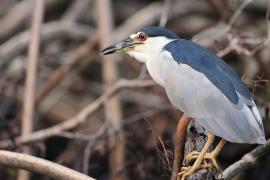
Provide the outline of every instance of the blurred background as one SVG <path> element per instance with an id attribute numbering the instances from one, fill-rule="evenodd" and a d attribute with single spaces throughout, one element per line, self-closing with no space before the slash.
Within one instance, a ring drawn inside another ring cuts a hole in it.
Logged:
<path id="1" fill-rule="evenodd" d="M 158 180 L 170 179 L 173 157 L 174 135 L 181 113 L 170 104 L 163 89 L 152 82 L 144 66 L 126 55 L 114 55 L 103 58 L 100 54 L 100 50 L 115 41 L 121 40 L 144 26 L 161 25 L 175 32 L 182 38 L 190 39 L 209 48 L 220 56 L 237 71 L 251 91 L 262 115 L 267 139 L 270 133 L 270 89 L 269 85 L 270 75 L 270 53 L 269 42 L 270 22 L 267 14 L 268 0 L 154 0 L 43 0 L 44 7 L 38 8 L 33 0 L 0 0 L 0 149 L 29 153 L 35 156 L 47 159 L 84 173 L 100 180 L 123 180 L 127 179 Z M 254 145 L 228 143 L 219 156 L 219 164 L 224 169 L 257 146 Z M 255 179 L 266 180 L 270 179 L 270 155 L 260 159 L 255 167 L 248 171 L 240 174 L 237 179 Z M 35 140 L 19 141 L 17 137 L 48 128 L 75 119 L 76 124 L 67 125 L 56 133 L 43 136 Z M 38 52 L 33 45 L 32 51 L 28 49 L 38 29 L 30 27 L 39 24 L 32 18 L 43 13 L 40 35 L 40 48 L 37 60 L 37 66 L 30 62 L 32 52 Z M 0 180 L 19 179 L 17 169 L 0 167 Z M 32 95 L 26 94 L 25 81 L 33 76 Z M 20 179 L 45 180 L 49 178 L 35 174 Z M 83 108 L 100 104 L 92 111 L 88 111 L 87 116 L 82 115 Z M 130 79 L 128 88 L 119 86 L 120 79 Z M 112 99 L 102 95 L 108 94 L 116 88 L 120 89 Z M 32 112 L 26 119 L 26 112 Z M 28 111 L 24 107 L 32 105 Z M 101 96 L 101 102 L 95 100 Z M 83 119 L 78 122 L 81 114 Z"/>

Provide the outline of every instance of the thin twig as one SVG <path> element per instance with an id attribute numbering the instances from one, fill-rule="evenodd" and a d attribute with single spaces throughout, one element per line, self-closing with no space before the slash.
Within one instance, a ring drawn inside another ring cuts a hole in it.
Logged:
<path id="1" fill-rule="evenodd" d="M 52 41 L 61 40 L 84 40 L 88 38 L 90 33 L 91 36 L 93 32 L 93 29 L 85 25 L 78 23 L 72 23 L 64 21 L 55 21 L 44 24 L 43 25 L 41 33 L 41 44 L 45 44 Z M 26 30 L 20 33 L 19 33 L 11 38 L 0 46 L 0 55 L 1 59 L 0 64 L 0 76 L 2 72 L 3 73 L 9 63 L 11 63 L 14 58 L 22 53 L 27 49 L 27 45 L 29 44 L 31 34 L 30 30 Z"/>
<path id="2" fill-rule="evenodd" d="M 89 138 L 88 141 L 87 145 L 84 151 L 83 168 L 83 172 L 84 174 L 88 174 L 89 168 L 89 163 L 91 152 L 91 150 L 95 144 L 96 144 L 98 139 L 106 133 L 107 128 L 107 124 L 103 124 L 97 131 L 92 138 Z"/>
<path id="3" fill-rule="evenodd" d="M 86 141 L 92 141 L 100 138 L 102 137 L 104 138 L 108 137 L 108 136 L 118 132 L 119 129 L 114 129 L 114 131 L 109 133 L 104 130 L 104 134 L 100 133 L 97 132 L 93 134 L 84 134 L 81 132 L 61 132 L 61 134 L 59 134 L 59 136 L 71 139 L 76 139 Z M 161 112 L 162 111 L 166 111 L 170 109 L 171 107 L 171 105 L 162 105 L 162 107 L 160 107 L 156 110 L 150 110 L 140 113 L 134 115 L 124 119 L 120 121 L 124 122 L 121 124 L 121 128 L 133 123 L 143 120 L 156 114 Z M 100 134 L 100 137 L 98 138 L 97 137 L 97 133 L 99 134 Z M 87 129 L 83 129 L 82 131 L 86 131 L 89 129 L 85 128 Z M 106 127 L 105 125 L 104 129 Z"/>
<path id="4" fill-rule="evenodd" d="M 83 14 L 89 9 L 89 6 L 91 2 L 91 0 L 75 0 L 77 1 L 73 1 L 64 14 L 63 13 L 62 19 L 66 21 L 70 21 L 73 22 L 78 20 L 82 15 Z"/>
<path id="5" fill-rule="evenodd" d="M 270 43 L 270 1 L 268 0 L 267 10 L 266 15 L 267 29 L 267 41 L 269 45 Z"/>
<path id="6" fill-rule="evenodd" d="M 51 74 L 47 80 L 39 89 L 36 95 L 35 99 L 35 103 L 37 103 L 38 104 L 49 92 L 61 81 L 65 75 L 73 69 L 80 61 L 80 60 L 84 58 L 93 56 L 93 52 L 92 52 L 95 46 L 98 39 L 96 35 L 93 35 L 93 37 L 85 43 L 78 48 L 72 55 L 67 63 L 61 66 Z"/>
<path id="7" fill-rule="evenodd" d="M 0 22 L 1 27 L 0 30 L 0 42 L 2 42 L 8 39 L 13 35 L 23 28 L 24 22 L 30 17 L 32 8 L 30 4 L 31 4 L 31 0 L 28 0 L 24 1 L 19 1 L 5 16 L 1 17 Z M 55 7 L 61 6 L 69 2 L 65 0 L 45 0 L 45 4 L 46 10 L 50 10 L 54 8 Z"/>
<path id="8" fill-rule="evenodd" d="M 69 180 L 94 180 L 94 179 L 78 172 L 69 168 L 60 165 L 50 161 L 35 157 L 28 155 L 12 152 L 1 150 L 0 151 L 0 165 L 3 165 L 9 167 L 19 168 L 45 175 L 54 179 Z"/>
<path id="9" fill-rule="evenodd" d="M 245 7 L 249 5 L 253 0 L 245 0 L 240 6 L 237 10 L 233 15 L 230 20 L 228 24 L 231 28 L 235 22 L 245 8 Z"/>
<path id="10" fill-rule="evenodd" d="M 64 131 L 66 131 L 76 127 L 80 124 L 86 121 L 88 116 L 90 115 L 103 105 L 104 102 L 108 100 L 108 98 L 109 98 L 119 91 L 126 88 L 133 88 L 146 87 L 155 85 L 155 83 L 151 80 L 118 80 L 110 90 L 101 96 L 93 102 L 80 111 L 75 117 L 69 119 L 62 123 L 56 125 L 49 128 L 37 131 L 27 136 L 21 137 L 17 137 L 15 140 L 15 145 L 20 145 L 37 141 L 43 140 L 60 134 Z M 7 140 L 5 141 L 0 142 L 0 146 L 1 148 L 10 146 L 14 144 L 11 140 Z"/>
<path id="11" fill-rule="evenodd" d="M 165 1 L 164 4 L 160 20 L 159 25 L 159 26 L 164 27 L 166 26 L 168 18 L 168 14 L 170 9 L 171 1 L 173 0 L 163 0 Z"/>
<path id="12" fill-rule="evenodd" d="M 235 12 L 230 19 L 228 24 L 226 24 L 220 23 L 213 27 L 211 27 L 193 36 L 192 41 L 193 41 L 200 44 L 201 45 L 209 47 L 215 45 L 216 41 L 226 38 L 226 37 L 230 31 L 233 25 L 242 12 L 245 7 L 250 3 L 253 1 L 251 0 L 245 0 Z M 220 52 L 220 55 L 224 55 L 227 53 L 232 51 L 232 49 L 233 48 L 229 47 L 222 52 Z"/>
<path id="13" fill-rule="evenodd" d="M 169 170 L 171 170 L 169 157 L 168 154 L 167 150 L 161 136 L 159 134 L 156 129 L 152 126 L 151 122 L 147 120 L 148 123 L 151 128 L 154 142 L 155 144 L 155 148 L 156 146 L 157 151 L 160 151 L 157 145 L 156 141 L 155 136 L 157 137 L 162 147 L 164 155 L 166 162 L 166 163 L 164 162 Z"/>
<path id="14" fill-rule="evenodd" d="M 217 12 L 221 17 L 223 21 L 226 21 L 228 18 L 229 13 L 228 12 L 228 7 L 224 7 L 224 2 L 219 0 L 208 0 L 210 4 L 214 7 Z M 224 1 L 228 3 L 230 2 Z"/>

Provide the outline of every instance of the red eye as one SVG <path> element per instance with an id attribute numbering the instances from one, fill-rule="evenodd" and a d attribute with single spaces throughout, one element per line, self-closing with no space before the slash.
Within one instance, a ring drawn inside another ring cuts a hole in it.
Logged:
<path id="1" fill-rule="evenodd" d="M 147 35 L 145 33 L 141 33 L 139 36 L 139 38 L 141 41 L 145 41 L 147 39 Z"/>

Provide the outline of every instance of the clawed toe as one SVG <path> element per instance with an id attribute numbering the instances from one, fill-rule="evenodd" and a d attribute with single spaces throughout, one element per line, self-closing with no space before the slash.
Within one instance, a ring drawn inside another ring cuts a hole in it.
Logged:
<path id="1" fill-rule="evenodd" d="M 184 162 L 188 164 L 192 161 L 198 158 L 198 157 L 200 153 L 201 152 L 195 151 L 193 151 L 187 155 L 184 160 Z"/>
<path id="2" fill-rule="evenodd" d="M 177 180 L 186 180 L 184 179 L 193 173 L 201 169 L 206 169 L 213 168 L 212 164 L 206 163 L 203 164 L 199 165 L 200 166 L 195 166 L 183 167 L 181 168 L 181 172 L 176 175 L 178 176 Z"/>
<path id="3" fill-rule="evenodd" d="M 216 160 L 215 154 L 211 153 L 206 153 L 205 157 L 203 159 L 204 164 L 209 164 L 208 168 L 209 167 L 212 166 L 210 167 L 216 170 L 216 171 L 220 173 L 221 171 L 219 166 Z M 192 152 L 186 156 L 186 157 L 184 161 L 187 165 L 188 164 L 197 159 L 199 155 L 199 152 L 194 151 Z"/>

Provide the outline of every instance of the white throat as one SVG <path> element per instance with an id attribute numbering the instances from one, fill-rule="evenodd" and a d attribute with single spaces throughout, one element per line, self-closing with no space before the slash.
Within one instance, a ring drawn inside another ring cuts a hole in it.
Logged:
<path id="1" fill-rule="evenodd" d="M 174 40 L 175 39 L 169 39 L 165 37 L 149 37 L 144 43 L 143 45 L 140 45 L 134 48 L 134 50 L 127 52 L 129 55 L 133 57 L 139 61 L 143 63 L 145 63 L 150 60 L 158 58 L 160 58 L 156 56 L 159 56 L 162 49 L 165 45 Z"/>
<path id="2" fill-rule="evenodd" d="M 166 63 L 163 58 L 159 56 L 162 54 L 162 50 L 166 45 L 172 41 L 176 40 L 174 39 L 170 39 L 163 37 L 151 37 L 144 41 L 144 45 L 137 46 L 133 51 L 128 52 L 128 53 L 139 61 L 146 64 L 147 69 L 152 78 L 160 85 L 163 86 L 164 84 L 164 76 L 165 76 L 164 72 L 164 68 Z"/>

